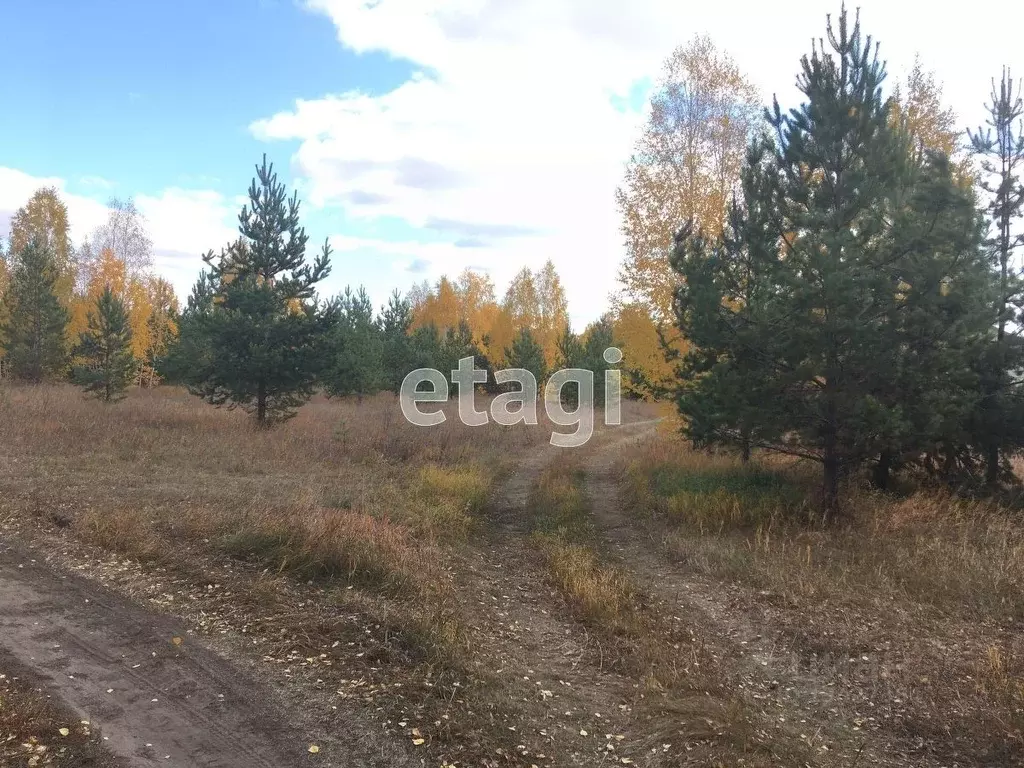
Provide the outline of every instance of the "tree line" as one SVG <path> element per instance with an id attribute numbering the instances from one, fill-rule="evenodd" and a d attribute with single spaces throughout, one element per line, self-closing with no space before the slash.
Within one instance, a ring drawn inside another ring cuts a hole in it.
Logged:
<path id="1" fill-rule="evenodd" d="M 155 363 L 176 333 L 177 300 L 171 284 L 152 273 L 151 244 L 142 222 L 142 216 L 132 201 L 110 200 L 107 221 L 76 248 L 71 243 L 67 209 L 55 188 L 41 188 L 12 217 L 8 245 L 0 250 L 0 374 L 32 382 L 71 376 L 89 382 L 96 370 L 93 355 L 99 324 L 113 320 L 117 312 L 122 313 L 130 383 L 150 384 L 155 382 Z"/>
<path id="2" fill-rule="evenodd" d="M 465 356 L 487 372 L 492 392 L 495 367 L 527 368 L 541 382 L 557 367 L 607 368 L 600 353 L 613 343 L 611 321 L 605 317 L 577 335 L 570 329 L 564 290 L 551 261 L 537 271 L 520 270 L 499 305 L 491 278 L 466 269 L 455 282 L 442 276 L 435 285 L 421 284 L 404 296 L 396 290 L 378 313 L 363 287 L 323 301 L 315 287 L 331 273 L 329 244 L 311 260 L 306 255 L 308 237 L 300 224 L 298 197 L 289 197 L 265 156 L 249 190 L 249 202 L 239 214 L 239 238 L 217 253 L 203 255 L 206 266 L 181 312 L 167 282 L 144 274 L 152 259 L 140 215 L 131 203 L 112 206 L 110 223 L 77 250 L 69 246 L 66 208 L 53 189 L 40 190 L 15 217 L 0 304 L 0 342 L 7 376 L 32 382 L 69 377 L 104 401 L 118 401 L 131 384 L 179 383 L 211 403 L 250 410 L 260 426 L 286 419 L 317 389 L 331 396 L 363 396 L 383 390 L 397 392 L 409 370 L 428 367 L 451 372 Z"/>

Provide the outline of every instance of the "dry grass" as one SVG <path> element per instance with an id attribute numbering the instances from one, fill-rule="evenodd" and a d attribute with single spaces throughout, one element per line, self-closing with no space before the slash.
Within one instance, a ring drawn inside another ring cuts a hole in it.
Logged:
<path id="1" fill-rule="evenodd" d="M 534 544 L 542 554 L 551 579 L 582 620 L 592 626 L 633 637 L 642 633 L 645 625 L 635 610 L 638 603 L 636 591 L 625 572 L 602 563 L 593 546 L 593 527 L 583 486 L 584 474 L 570 459 L 564 457 L 544 471 L 528 502 Z"/>
<path id="2" fill-rule="evenodd" d="M 710 746 L 710 764 L 741 764 L 745 765 L 806 764 L 805 746 L 791 734 L 765 741 L 768 728 L 739 693 L 739 680 L 704 643 L 703 629 L 691 622 L 681 623 L 666 612 L 675 610 L 659 602 L 639 584 L 628 562 L 611 562 L 592 514 L 586 488 L 586 473 L 572 456 L 563 455 L 543 472 L 528 502 L 533 541 L 551 581 L 578 619 L 601 639 L 602 662 L 633 678 L 638 695 L 637 706 L 645 721 L 645 736 L 655 752 L 665 743 L 683 736 L 690 744 Z"/>
<path id="3" fill-rule="evenodd" d="M 550 424 L 510 431 L 497 426 L 470 429 L 450 413 L 446 424 L 425 430 L 404 422 L 393 396 L 383 395 L 358 402 L 315 399 L 287 423 L 271 431 L 258 431 L 244 413 L 212 408 L 179 389 L 134 390 L 124 403 L 111 408 L 85 398 L 68 386 L 0 388 L 0 432 L 6 436 L 0 455 L 0 512 L 26 512 L 67 529 L 87 543 L 145 562 L 168 563 L 181 557 L 183 544 L 200 553 L 228 555 L 306 580 L 320 578 L 384 596 L 447 605 L 450 580 L 443 568 L 447 546 L 465 541 L 487 499 L 492 485 L 519 452 L 547 440 Z M 451 637 L 449 611 L 438 611 L 446 616 L 440 637 Z"/>
<path id="4" fill-rule="evenodd" d="M 115 759 L 103 748 L 101 739 L 88 722 L 81 721 L 71 712 L 55 702 L 44 690 L 33 683 L 27 671 L 5 654 L 0 653 L 0 765 L 16 768 L 117 768 L 126 764 Z"/>
<path id="5" fill-rule="evenodd" d="M 1024 652 L 1017 629 L 1024 618 L 1024 524 L 1018 512 L 990 502 L 960 499 L 930 488 L 909 489 L 901 496 L 877 494 L 853 481 L 846 490 L 844 521 L 823 530 L 806 500 L 812 497 L 816 477 L 812 468 L 767 457 L 746 468 L 733 458 L 690 451 L 681 440 L 665 437 L 635 450 L 623 463 L 625 505 L 644 514 L 652 527 L 662 531 L 668 555 L 692 574 L 736 586 L 745 597 L 754 622 L 769 621 L 785 635 L 808 667 L 839 678 L 890 727 L 907 736 L 929 742 L 945 759 L 1011 760 L 1024 755 Z M 872 668 L 854 673 L 851 662 L 864 658 Z"/>
<path id="6" fill-rule="evenodd" d="M 875 493 L 856 487 L 848 489 L 844 525 L 822 530 L 816 523 L 817 517 L 808 501 L 814 480 L 805 467 L 779 462 L 744 467 L 733 459 L 692 452 L 680 444 L 664 441 L 645 446 L 631 457 L 627 469 L 627 503 L 673 525 L 672 545 L 691 566 L 710 575 L 749 580 L 754 587 L 777 589 L 789 598 L 810 600 L 851 596 L 868 591 L 955 618 L 1012 621 L 1024 619 L 1024 526 L 1018 513 L 989 502 L 964 499 L 924 488 L 902 498 Z M 731 552 L 716 551 L 702 556 L 708 537 L 728 544 Z"/>
<path id="7" fill-rule="evenodd" d="M 0 522 L 39 529 L 139 561 L 154 573 L 173 573 L 199 591 L 215 581 L 232 595 L 221 610 L 238 617 L 243 631 L 261 639 L 260 651 L 273 658 L 348 654 L 336 665 L 343 686 L 362 680 L 360 691 L 374 711 L 387 711 L 395 722 L 418 713 L 426 722 L 445 721 L 450 747 L 458 753 L 516 747 L 505 729 L 488 735 L 496 711 L 504 711 L 481 683 L 452 575 L 495 484 L 523 454 L 547 442 L 553 425 L 543 420 L 535 427 L 466 427 L 457 419 L 457 402 L 446 404 L 447 422 L 429 429 L 408 425 L 390 394 L 356 401 L 314 399 L 292 420 L 270 431 L 257 430 L 245 414 L 212 407 L 178 389 L 133 390 L 124 402 L 111 408 L 85 398 L 72 386 L 0 386 Z M 203 600 L 217 601 L 217 589 Z"/>

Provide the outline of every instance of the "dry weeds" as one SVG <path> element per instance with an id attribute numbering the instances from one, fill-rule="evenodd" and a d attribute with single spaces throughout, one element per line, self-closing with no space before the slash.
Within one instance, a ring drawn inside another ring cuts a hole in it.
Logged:
<path id="1" fill-rule="evenodd" d="M 991 502 L 961 499 L 930 488 L 905 488 L 901 496 L 873 493 L 854 478 L 846 490 L 846 517 L 842 523 L 822 530 L 806 501 L 813 493 L 814 469 L 766 456 L 744 468 L 735 458 L 691 451 L 681 440 L 666 437 L 635 449 L 623 462 L 623 503 L 641 514 L 664 542 L 670 559 L 697 577 L 724 584 L 755 625 L 779 635 L 780 649 L 791 648 L 798 666 L 827 680 L 859 711 L 865 712 L 862 729 L 905 739 L 936 760 L 958 764 L 1007 764 L 1024 756 L 1024 668 L 1021 639 L 1024 616 L 1024 525 L 1018 512 Z"/>

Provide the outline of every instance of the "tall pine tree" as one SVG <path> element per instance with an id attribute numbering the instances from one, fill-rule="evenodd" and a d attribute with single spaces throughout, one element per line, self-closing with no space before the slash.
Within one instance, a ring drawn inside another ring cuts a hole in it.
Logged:
<path id="1" fill-rule="evenodd" d="M 1018 267 L 1013 264 L 1014 253 L 1024 242 L 1024 232 L 1019 231 L 1019 223 L 1024 214 L 1024 121 L 1024 102 L 1008 71 L 1004 70 L 999 86 L 993 81 L 991 100 L 986 106 L 989 115 L 988 127 L 969 134 L 974 154 L 980 158 L 983 176 L 979 184 L 988 198 L 986 206 L 990 227 L 987 245 L 999 272 L 999 290 L 993 310 L 997 333 L 995 341 L 978 362 L 985 394 L 975 418 L 973 433 L 984 455 L 986 481 L 991 484 L 1012 473 L 1006 455 L 1019 447 L 1024 436 L 1021 414 L 1024 408 L 1018 382 L 1012 373 L 1024 366 L 1024 345 L 1017 322 L 1024 302 L 1024 281 Z"/>
<path id="2" fill-rule="evenodd" d="M 98 299 L 94 308 L 89 311 L 87 330 L 81 334 L 80 341 L 74 355 L 85 363 L 77 366 L 74 373 L 75 381 L 88 392 L 107 403 L 116 402 L 124 398 L 127 389 L 136 376 L 138 365 L 132 353 L 132 332 L 127 310 L 123 302 L 107 285 Z"/>
<path id="3" fill-rule="evenodd" d="M 0 306 L 0 342 L 4 350 L 4 367 L 11 377 L 35 383 L 65 375 L 68 363 L 65 329 L 69 319 L 67 312 L 58 299 L 55 291 L 61 275 L 52 253 L 39 239 L 34 238 L 20 249 Z"/>
<path id="4" fill-rule="evenodd" d="M 250 201 L 239 214 L 240 239 L 215 255 L 211 252 L 203 257 L 210 270 L 197 287 L 181 329 L 181 347 L 197 356 L 185 377 L 190 390 L 216 406 L 240 407 L 254 415 L 261 428 L 290 417 L 309 397 L 329 355 L 329 333 L 334 315 L 316 300 L 314 286 L 330 274 L 330 250 L 328 244 L 310 265 L 306 260 L 307 235 L 299 223 L 299 202 L 296 194 L 289 198 L 265 156 L 249 189 Z"/>
<path id="5" fill-rule="evenodd" d="M 679 402 L 692 434 L 707 442 L 761 445 L 819 461 L 822 467 L 822 509 L 826 517 L 838 511 L 840 477 L 877 453 L 884 437 L 900 431 L 901 408 L 876 396 L 887 375 L 892 346 L 899 344 L 891 323 L 903 292 L 900 258 L 893 248 L 892 223 L 900 192 L 907 187 L 911 155 L 906 134 L 891 127 L 890 106 L 880 93 L 885 73 L 870 38 L 862 38 L 858 19 L 851 27 L 844 7 L 836 28 L 828 21 L 828 37 L 803 58 L 799 86 L 806 99 L 802 106 L 784 115 L 777 102 L 767 116 L 774 132 L 752 142 L 742 180 L 743 203 L 734 205 L 722 243 L 714 243 L 688 228 L 679 234 L 672 262 L 685 279 L 677 290 L 674 304 L 681 332 L 695 344 L 682 368 L 687 382 Z"/>

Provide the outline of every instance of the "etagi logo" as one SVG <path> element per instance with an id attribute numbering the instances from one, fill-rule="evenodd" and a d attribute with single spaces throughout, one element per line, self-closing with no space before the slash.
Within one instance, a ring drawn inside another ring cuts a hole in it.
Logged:
<path id="1" fill-rule="evenodd" d="M 474 357 L 460 358 L 458 369 L 451 371 L 451 381 L 458 386 L 458 412 L 460 420 L 468 426 L 483 426 L 489 422 L 489 417 L 499 424 L 510 427 L 518 424 L 537 425 L 537 407 L 538 385 L 536 378 L 529 370 L 517 368 L 495 371 L 495 382 L 500 385 L 517 383 L 520 390 L 500 393 L 491 401 L 490 412 L 476 410 L 475 385 L 487 383 L 487 371 L 474 368 Z M 544 391 L 544 405 L 547 416 L 555 425 L 576 428 L 572 433 L 552 432 L 550 444 L 559 447 L 581 447 L 592 437 L 594 426 L 594 372 L 586 369 L 559 369 L 548 378 Z M 449 401 L 449 383 L 442 372 L 432 368 L 421 368 L 410 372 L 403 381 L 400 391 L 400 402 L 403 415 L 412 424 L 423 427 L 436 426 L 446 421 L 446 414 L 441 411 L 426 413 L 419 410 L 418 403 L 443 403 Z M 604 372 L 604 424 L 621 425 L 621 370 L 609 369 Z M 577 402 L 575 410 L 567 410 L 563 404 L 562 393 L 565 387 L 573 382 L 577 385 Z M 624 357 L 618 348 L 612 347 L 604 350 L 603 357 L 609 365 L 617 365 Z M 432 390 L 418 391 L 422 384 L 431 384 Z"/>

